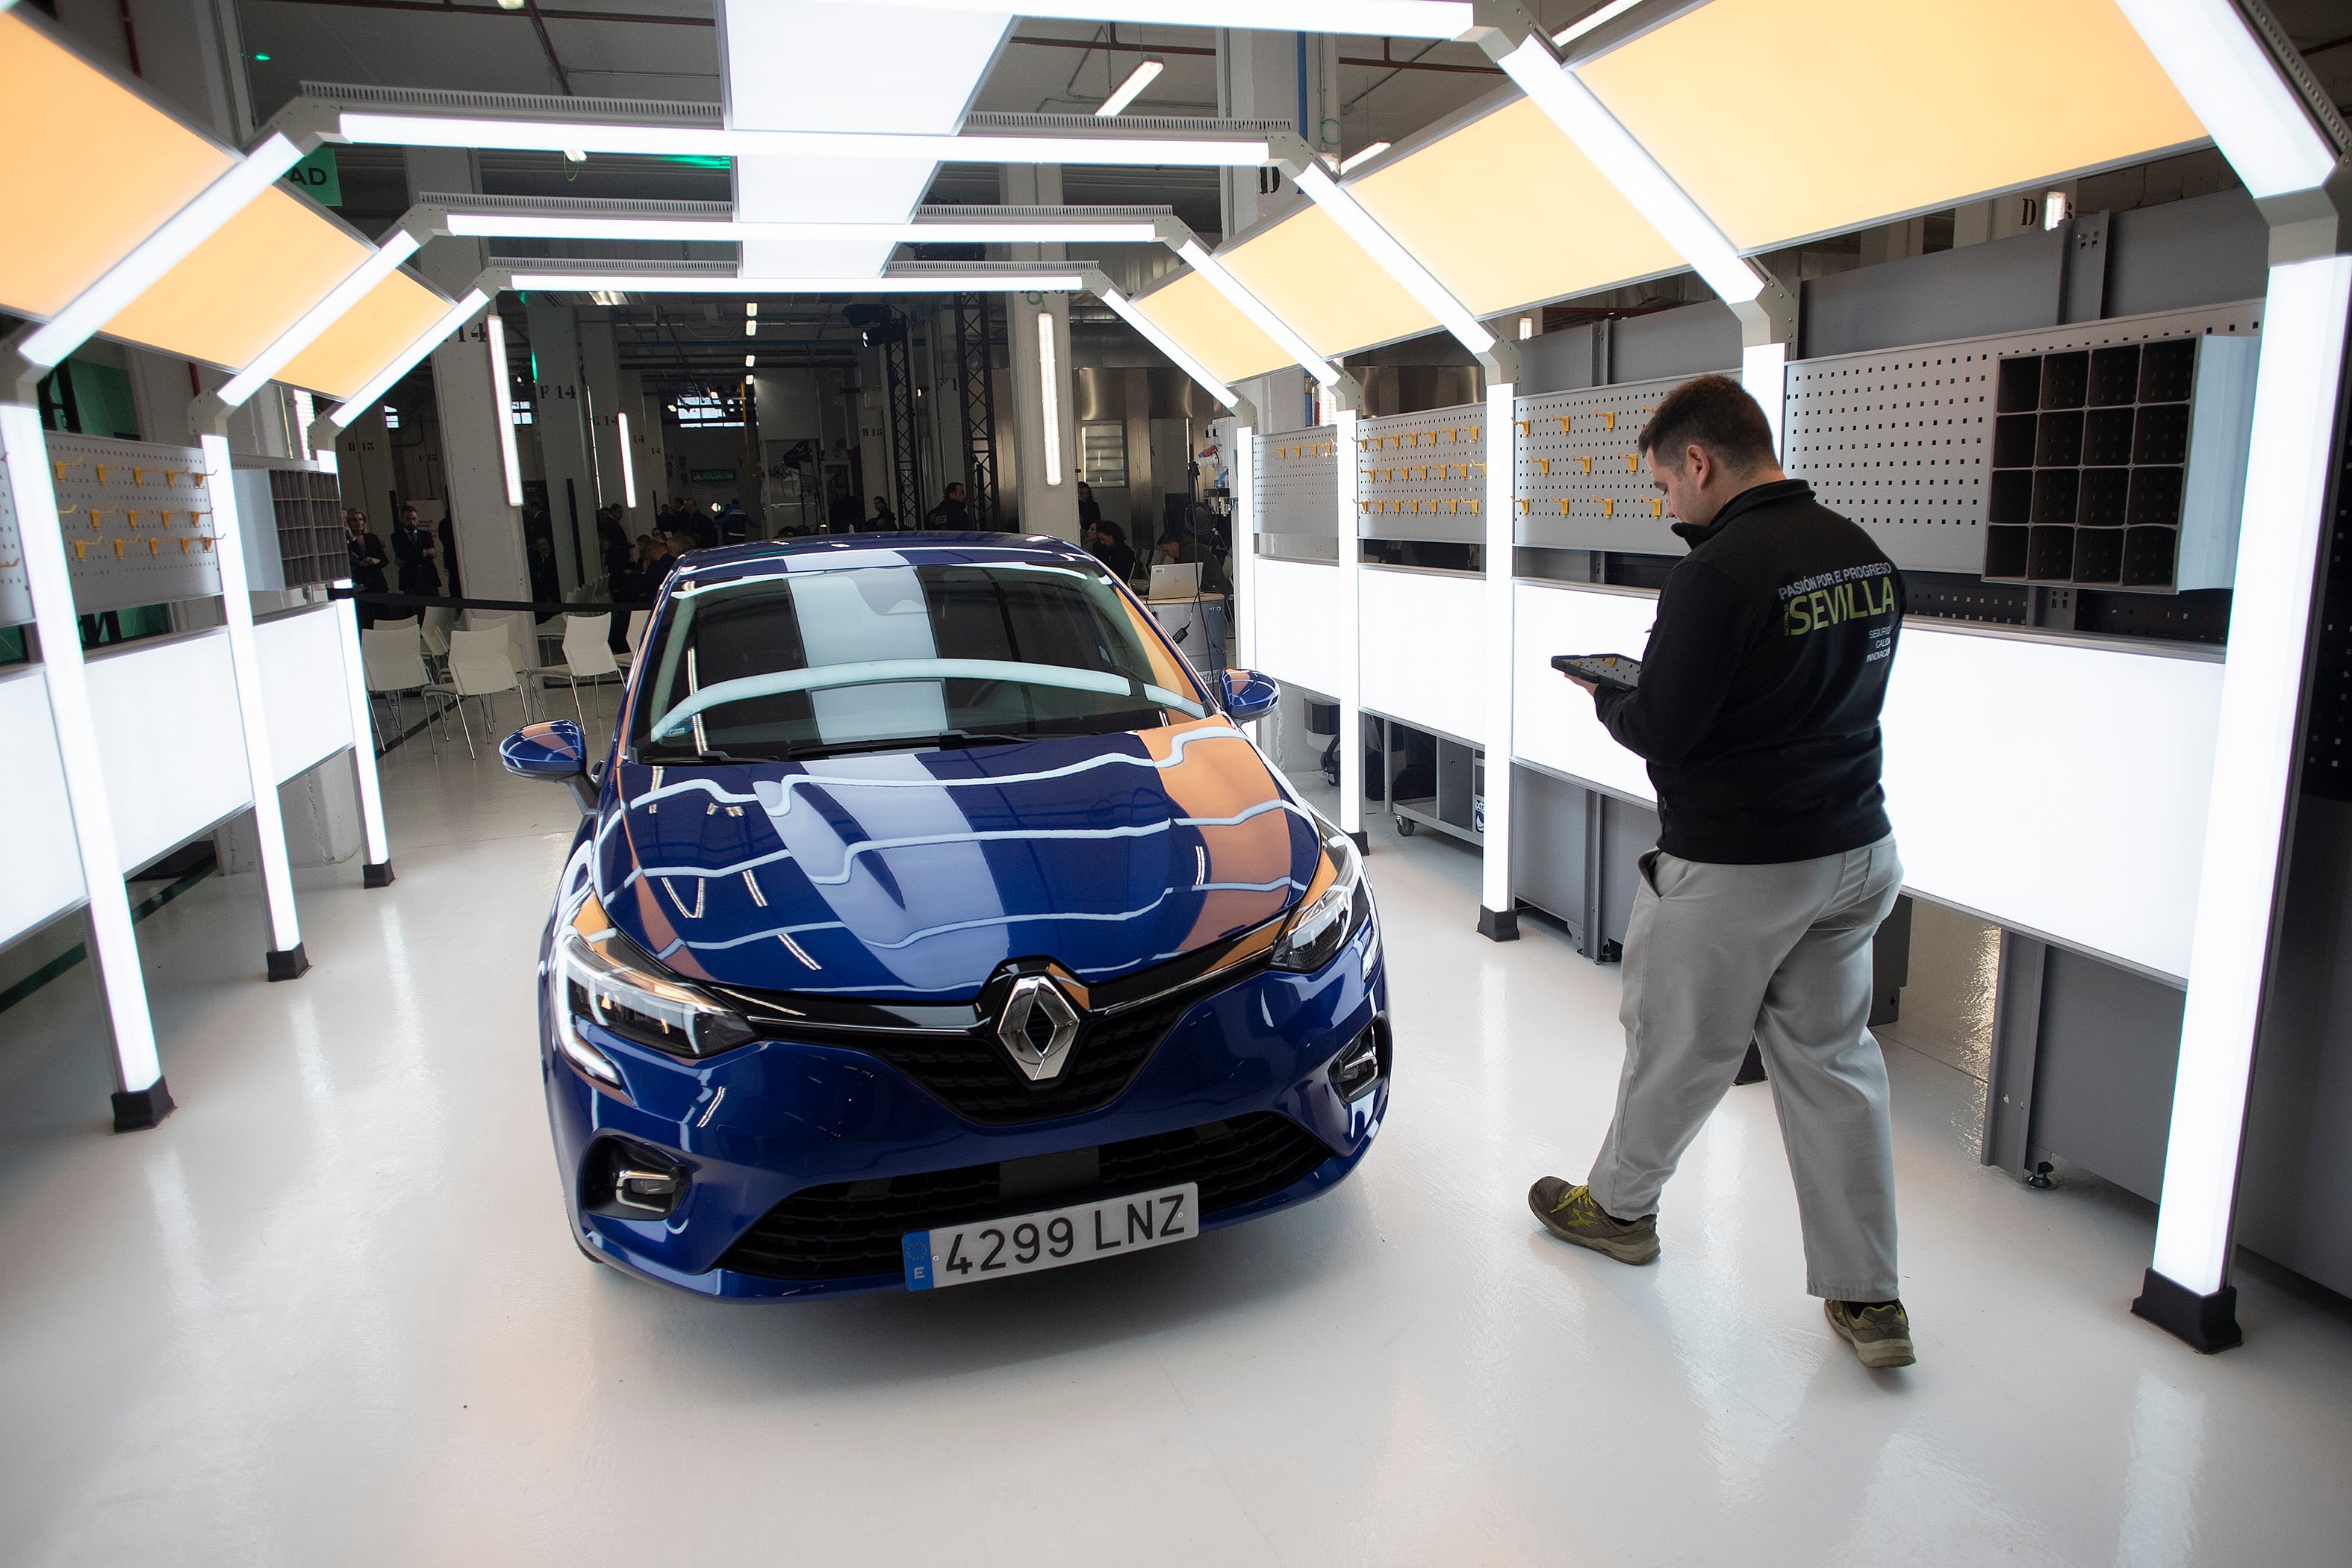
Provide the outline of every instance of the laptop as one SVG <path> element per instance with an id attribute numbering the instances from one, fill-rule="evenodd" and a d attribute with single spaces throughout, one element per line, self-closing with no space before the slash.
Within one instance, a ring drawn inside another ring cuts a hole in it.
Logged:
<path id="1" fill-rule="evenodd" d="M 1152 565 L 1147 597 L 1153 599 L 1189 599 L 1198 597 L 1200 591 L 1200 566 L 1198 563 L 1163 563 Z"/>

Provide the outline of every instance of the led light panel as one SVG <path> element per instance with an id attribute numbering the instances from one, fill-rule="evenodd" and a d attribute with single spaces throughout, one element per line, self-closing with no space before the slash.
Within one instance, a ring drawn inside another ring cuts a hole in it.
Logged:
<path id="1" fill-rule="evenodd" d="M 1467 307 L 1483 316 L 1682 268 L 1678 254 L 1532 101 L 1520 98 L 1349 184 L 1347 188 Z"/>
<path id="2" fill-rule="evenodd" d="M 0 309 L 44 320 L 54 315 L 233 164 L 236 155 L 182 124 L 45 35 L 41 29 L 14 12 L 0 16 L 0 142 L 11 153 L 0 166 L 0 210 L 12 216 L 0 228 Z"/>
<path id="3" fill-rule="evenodd" d="M 1437 317 L 1418 302 L 1320 207 L 1305 207 L 1265 231 L 1217 251 L 1216 258 L 1245 287 L 1322 355 L 1329 357 L 1439 330 Z"/>
<path id="4" fill-rule="evenodd" d="M 449 309 L 450 301 L 410 275 L 396 269 L 377 284 L 346 313 L 278 372 L 275 379 L 339 399 L 347 397 L 383 365 L 402 353 Z"/>
<path id="5" fill-rule="evenodd" d="M 1577 68 L 1576 75 L 1740 248 L 1750 251 L 2202 141 L 2207 132 L 2113 0 L 1714 0 Z"/>
<path id="6" fill-rule="evenodd" d="M 1228 384 L 1294 366 L 1291 354 L 1196 272 L 1187 272 L 1130 301 L 1133 308 L 1184 349 L 1218 380 Z"/>
<path id="7" fill-rule="evenodd" d="M 108 334 L 198 361 L 234 368 L 249 364 L 373 252 L 368 244 L 289 191 L 269 188 L 101 328 Z"/>

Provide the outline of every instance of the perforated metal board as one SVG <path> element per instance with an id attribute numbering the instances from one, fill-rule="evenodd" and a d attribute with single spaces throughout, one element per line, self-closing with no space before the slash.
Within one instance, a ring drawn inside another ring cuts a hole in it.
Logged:
<path id="1" fill-rule="evenodd" d="M 213 497 L 202 473 L 200 452 L 195 448 L 53 433 L 47 441 L 61 527 L 78 612 L 88 613 L 218 595 L 221 590 L 217 560 L 214 554 Z"/>
<path id="2" fill-rule="evenodd" d="M 12 493 L 8 484 L 5 459 L 0 458 L 0 626 L 31 623 L 34 616 Z"/>
<path id="3" fill-rule="evenodd" d="M 1466 405 L 1362 421 L 1359 436 L 1359 533 L 1365 539 L 1478 542 L 1484 539 L 1482 510 L 1487 479 L 1486 411 L 1482 405 Z"/>
<path id="4" fill-rule="evenodd" d="M 1255 468 L 1259 492 L 1255 523 L 1258 533 L 1275 535 L 1317 535 L 1336 539 L 1338 494 L 1334 426 L 1325 426 L 1256 437 Z"/>
<path id="5" fill-rule="evenodd" d="M 2261 301 L 2083 323 L 1904 349 L 1795 362 L 1787 367 L 1783 466 L 1811 483 L 1821 502 L 1863 526 L 1901 568 L 1980 574 L 1985 569 L 1985 536 L 1998 363 L 2002 356 L 2090 349 L 2182 335 L 2259 333 Z"/>
<path id="6" fill-rule="evenodd" d="M 1664 395 L 1685 378 L 1666 378 L 1528 396 L 1517 400 L 1516 482 L 1520 517 L 1514 534 L 1520 545 L 1678 554 L 1684 546 L 1670 533 L 1663 505 L 1640 459 L 1635 437 Z"/>

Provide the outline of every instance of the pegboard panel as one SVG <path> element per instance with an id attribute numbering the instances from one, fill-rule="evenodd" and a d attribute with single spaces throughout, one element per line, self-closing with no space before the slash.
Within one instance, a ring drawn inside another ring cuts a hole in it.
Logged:
<path id="1" fill-rule="evenodd" d="M 217 560 L 214 553 L 213 499 L 197 448 L 52 433 L 47 444 L 77 611 L 87 613 L 213 596 L 221 592 Z"/>
<path id="2" fill-rule="evenodd" d="M 1256 437 L 1255 471 L 1259 490 L 1255 529 L 1262 534 L 1314 534 L 1335 539 L 1338 531 L 1337 436 L 1335 426 L 1326 426 Z"/>
<path id="3" fill-rule="evenodd" d="M 1979 574 L 1984 572 L 1999 362 L 2004 357 L 2095 350 L 2180 336 L 2259 333 L 2260 302 L 2080 323 L 1910 348 L 1793 362 L 1786 368 L 1783 464 L 1791 476 L 1810 481 L 1821 503 L 1863 526 L 1900 568 Z"/>
<path id="4" fill-rule="evenodd" d="M 0 626 L 31 623 L 34 616 L 11 489 L 8 484 L 5 459 L 0 458 Z"/>
<path id="5" fill-rule="evenodd" d="M 1520 514 L 1515 535 L 1520 544 L 1543 547 L 1679 554 L 1684 547 L 1675 536 L 1640 457 L 1635 438 L 1662 398 L 1685 378 L 1668 378 L 1520 397 L 1516 404 L 1516 489 Z"/>
<path id="6" fill-rule="evenodd" d="M 1487 477 L 1485 405 L 1465 405 L 1362 421 L 1357 440 L 1359 532 L 1365 539 L 1480 542 L 1484 537 L 1483 508 Z"/>

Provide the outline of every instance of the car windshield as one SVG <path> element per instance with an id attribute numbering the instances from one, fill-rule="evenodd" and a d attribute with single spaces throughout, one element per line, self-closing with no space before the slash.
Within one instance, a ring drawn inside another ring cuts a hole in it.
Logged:
<path id="1" fill-rule="evenodd" d="M 631 739 L 643 761 L 789 759 L 926 746 L 951 746 L 1159 727 L 1205 712 L 1202 687 L 1101 571 L 1079 563 L 916 563 L 878 552 L 876 565 L 833 564 L 676 588 L 646 650 L 646 679 L 635 700 Z"/>

